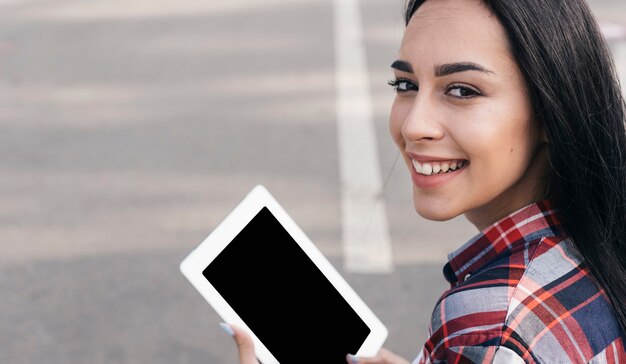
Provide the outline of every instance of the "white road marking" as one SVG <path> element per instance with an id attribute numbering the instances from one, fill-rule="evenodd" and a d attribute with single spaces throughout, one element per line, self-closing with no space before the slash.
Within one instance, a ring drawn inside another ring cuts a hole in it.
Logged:
<path id="1" fill-rule="evenodd" d="M 604 36 L 607 40 L 622 39 L 626 37 L 626 27 L 621 24 L 603 22 L 599 24 L 600 29 Z"/>
<path id="2" fill-rule="evenodd" d="M 620 40 L 613 40 L 611 43 L 611 48 L 614 60 L 614 63 L 617 71 L 621 86 L 623 95 L 626 96 L 626 39 L 622 39 Z"/>
<path id="3" fill-rule="evenodd" d="M 604 23 L 600 23 L 600 28 L 605 38 L 609 42 L 620 81 L 622 92 L 626 97 L 626 26 L 621 24 L 602 22 Z"/>
<path id="4" fill-rule="evenodd" d="M 613 45 L 612 49 L 613 49 L 614 60 L 617 70 L 619 77 L 622 90 L 622 94 L 626 97 L 626 39 L 620 41 Z"/>
<path id="5" fill-rule="evenodd" d="M 342 206 L 342 234 L 345 269 L 350 272 L 369 273 L 378 273 L 389 272 L 393 270 L 391 247 L 385 203 L 382 197 L 382 185 L 369 84 L 363 35 L 358 0 L 334 0 L 334 8 L 337 118 L 338 126 L 339 160 Z"/>

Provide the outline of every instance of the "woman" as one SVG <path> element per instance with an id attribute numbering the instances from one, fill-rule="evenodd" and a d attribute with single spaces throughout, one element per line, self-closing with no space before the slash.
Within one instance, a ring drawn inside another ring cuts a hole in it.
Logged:
<path id="1" fill-rule="evenodd" d="M 390 116 L 390 131 L 411 173 L 415 210 L 428 220 L 448 220 L 462 214 L 481 232 L 451 255 L 443 271 L 452 288 L 441 297 L 433 312 L 429 337 L 414 363 L 454 362 L 543 363 L 572 362 L 626 362 L 626 141 L 624 103 L 607 47 L 584 0 L 536 0 L 514 1 L 474 0 L 409 1 L 406 8 L 406 27 L 398 58 L 392 65 L 396 78 L 390 82 L 397 92 Z M 257 363 L 249 337 L 238 328 L 233 326 L 242 364 Z M 409 363 L 383 348 L 375 358 L 346 357 L 350 363 Z"/>

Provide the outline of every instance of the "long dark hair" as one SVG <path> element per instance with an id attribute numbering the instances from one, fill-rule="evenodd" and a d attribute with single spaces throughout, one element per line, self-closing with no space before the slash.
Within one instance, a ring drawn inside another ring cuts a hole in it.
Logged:
<path id="1" fill-rule="evenodd" d="M 569 234 L 595 279 L 611 302 L 622 330 L 626 333 L 626 156 L 625 105 L 610 51 L 585 0 L 533 0 L 517 1 L 483 0 L 505 28 L 512 52 L 525 78 L 536 117 L 545 129 L 548 140 L 548 155 L 551 169 L 549 195 L 558 207 L 564 230 Z M 405 21 L 407 25 L 417 9 L 426 0 L 407 0 L 405 10 Z"/>

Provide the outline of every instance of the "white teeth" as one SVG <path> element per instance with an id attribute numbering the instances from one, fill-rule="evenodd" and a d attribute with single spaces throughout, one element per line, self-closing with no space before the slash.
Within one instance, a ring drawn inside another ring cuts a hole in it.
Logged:
<path id="1" fill-rule="evenodd" d="M 412 160 L 412 163 L 416 172 L 428 176 L 434 174 L 441 173 L 445 173 L 451 171 L 457 170 L 463 167 L 467 164 L 466 161 L 454 162 L 443 162 L 421 163 L 415 160 Z"/>
<path id="2" fill-rule="evenodd" d="M 415 160 L 413 160 L 413 165 L 417 173 L 422 173 L 423 170 L 421 164 Z"/>

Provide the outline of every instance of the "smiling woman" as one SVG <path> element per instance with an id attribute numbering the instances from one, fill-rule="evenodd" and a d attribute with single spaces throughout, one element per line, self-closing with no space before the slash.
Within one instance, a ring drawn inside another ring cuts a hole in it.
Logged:
<path id="1" fill-rule="evenodd" d="M 537 0 L 515 1 L 477 0 L 410 0 L 406 7 L 406 27 L 397 58 L 392 64 L 395 76 L 389 83 L 397 93 L 390 112 L 389 129 L 410 173 L 415 211 L 425 219 L 441 221 L 464 215 L 480 232 L 452 254 L 443 271 L 451 286 L 434 306 L 428 338 L 413 363 L 487 363 L 626 362 L 626 155 L 625 106 L 607 46 L 585 0 Z M 348 363 L 409 363 L 384 348 L 372 359 L 347 355 Z M 233 328 L 243 363 L 255 363 L 254 353 L 244 332 Z"/>
<path id="2" fill-rule="evenodd" d="M 399 55 L 400 59 L 392 64 L 396 77 L 391 83 L 397 91 L 390 118 L 391 135 L 403 154 L 414 183 L 413 196 L 416 209 L 421 216 L 433 220 L 448 220 L 462 213 L 481 230 L 499 219 L 537 199 L 536 192 L 541 190 L 541 176 L 547 172 L 547 156 L 545 138 L 539 122 L 535 118 L 524 78 L 510 51 L 504 28 L 487 8 L 477 1 L 427 2 L 419 8 L 407 26 Z M 450 47 L 460 43 L 463 47 Z"/>
<path id="3" fill-rule="evenodd" d="M 452 288 L 443 295 L 433 311 L 430 336 L 415 362 L 605 362 L 626 361 L 624 346 L 626 323 L 625 215 L 626 199 L 624 104 L 609 53 L 585 1 L 517 1 L 441 0 L 408 2 L 406 12 L 407 25 L 394 69 L 395 79 L 390 82 L 397 94 L 390 115 L 390 133 L 403 155 L 413 182 L 413 198 L 416 211 L 429 220 L 448 220 L 462 214 L 482 232 L 452 254 L 443 271 Z M 384 355 L 360 362 L 384 363 Z"/>

